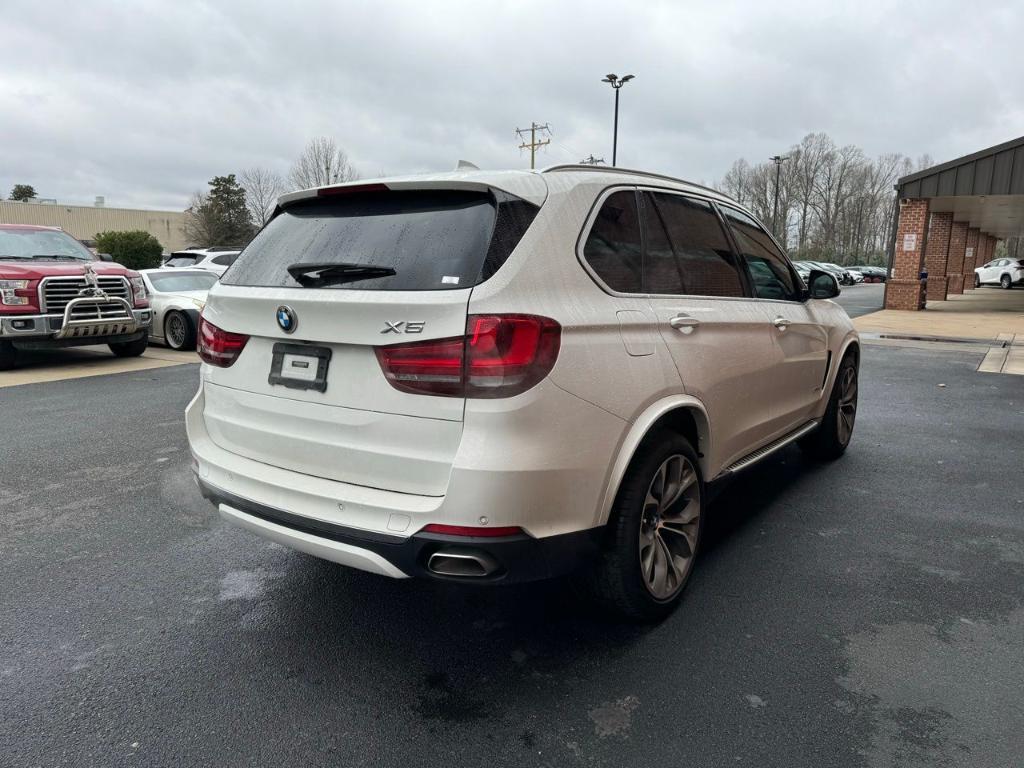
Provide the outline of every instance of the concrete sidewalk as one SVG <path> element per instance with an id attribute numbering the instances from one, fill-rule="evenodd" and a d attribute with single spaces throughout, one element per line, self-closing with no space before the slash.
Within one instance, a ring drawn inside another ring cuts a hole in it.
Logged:
<path id="1" fill-rule="evenodd" d="M 974 339 L 997 340 L 1002 335 L 1019 336 L 1024 340 L 1024 290 L 1005 290 L 997 288 L 979 288 L 951 297 L 947 301 L 928 302 L 926 311 L 883 310 L 856 318 L 854 322 L 859 331 L 873 333 Z"/>
<path id="2" fill-rule="evenodd" d="M 865 336 L 866 343 L 898 344 L 902 342 L 928 345 L 941 344 L 946 347 L 955 347 L 955 343 L 942 343 L 947 339 L 984 343 L 989 341 L 990 347 L 980 367 L 979 372 L 1006 373 L 1024 375 L 1024 291 L 993 288 L 980 288 L 949 297 L 946 301 L 929 301 L 925 311 L 883 310 L 855 318 L 853 323 Z"/>

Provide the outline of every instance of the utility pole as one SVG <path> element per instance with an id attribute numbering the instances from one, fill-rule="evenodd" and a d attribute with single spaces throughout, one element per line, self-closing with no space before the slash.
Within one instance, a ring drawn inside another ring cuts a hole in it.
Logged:
<path id="1" fill-rule="evenodd" d="M 635 76 L 630 74 L 620 78 L 615 74 L 608 74 L 601 81 L 608 83 L 613 87 L 615 94 L 614 123 L 613 132 L 613 155 L 612 166 L 614 167 L 617 162 L 617 136 L 618 124 L 619 102 L 619 91 L 625 83 L 635 78 Z"/>
<path id="2" fill-rule="evenodd" d="M 537 139 L 536 135 L 538 131 L 551 135 L 550 125 L 546 123 L 542 125 L 531 121 L 531 127 L 528 129 L 522 129 L 516 128 L 515 132 L 524 141 L 519 146 L 520 149 L 530 149 L 530 168 L 535 169 L 535 156 L 537 149 L 550 143 L 550 138 L 541 140 Z M 528 131 L 530 135 L 530 142 L 525 142 L 525 135 Z"/>
<path id="3" fill-rule="evenodd" d="M 582 159 L 579 164 L 584 165 L 593 165 L 606 163 L 605 162 L 604 158 L 595 158 L 592 153 L 586 158 Z"/>
<path id="4" fill-rule="evenodd" d="M 775 184 L 773 209 L 772 230 L 773 235 L 778 239 L 779 237 L 777 225 L 780 179 L 781 167 L 782 163 L 789 159 L 787 156 L 776 155 L 768 158 L 776 164 Z"/>

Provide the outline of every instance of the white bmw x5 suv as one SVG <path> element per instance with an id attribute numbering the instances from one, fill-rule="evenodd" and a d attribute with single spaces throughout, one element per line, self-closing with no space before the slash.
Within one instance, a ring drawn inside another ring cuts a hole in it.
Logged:
<path id="1" fill-rule="evenodd" d="M 540 172 L 461 172 L 345 184 L 284 195 L 272 219 L 210 292 L 200 326 L 201 386 L 186 415 L 197 484 L 228 521 L 274 541 L 349 566 L 384 575 L 483 583 L 511 583 L 579 571 L 611 608 L 630 617 L 656 619 L 677 603 L 699 549 L 709 483 L 729 476 L 793 441 L 819 460 L 839 457 L 850 440 L 857 408 L 858 337 L 845 311 L 831 300 L 839 291 L 833 275 L 812 271 L 807 288 L 775 241 L 741 205 L 710 189 L 654 174 L 588 166 L 559 166 Z"/>

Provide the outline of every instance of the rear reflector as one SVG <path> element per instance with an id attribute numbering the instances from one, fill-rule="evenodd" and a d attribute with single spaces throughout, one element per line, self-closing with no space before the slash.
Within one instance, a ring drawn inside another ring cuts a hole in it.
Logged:
<path id="1" fill-rule="evenodd" d="M 556 361 L 560 345 L 560 325 L 552 319 L 531 315 L 504 314 L 500 315 L 469 315 L 465 335 L 461 337 L 415 342 L 375 348 L 385 378 L 397 389 L 410 393 L 473 398 L 500 398 L 513 396 L 529 390 L 548 374 Z"/>
<path id="2" fill-rule="evenodd" d="M 518 535 L 523 533 L 523 529 L 517 526 L 493 527 L 480 527 L 437 524 L 427 524 L 420 532 L 466 537 L 500 537 Z"/>
<path id="3" fill-rule="evenodd" d="M 249 339 L 247 335 L 224 331 L 211 323 L 204 318 L 200 317 L 197 351 L 202 361 L 215 366 L 225 368 L 230 367 L 236 360 Z"/>

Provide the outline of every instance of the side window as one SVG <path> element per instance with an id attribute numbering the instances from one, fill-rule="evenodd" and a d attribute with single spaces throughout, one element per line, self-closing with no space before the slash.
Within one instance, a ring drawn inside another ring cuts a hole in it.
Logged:
<path id="1" fill-rule="evenodd" d="M 219 256 L 212 259 L 212 263 L 222 266 L 229 266 L 234 263 L 238 256 L 238 254 L 227 254 L 225 255 Z"/>
<path id="2" fill-rule="evenodd" d="M 801 299 L 801 291 L 785 257 L 762 227 L 753 219 L 744 213 L 722 205 L 722 210 L 734 235 L 751 277 L 755 294 L 758 298 L 797 301 Z"/>
<path id="3" fill-rule="evenodd" d="M 642 253 L 639 220 L 635 191 L 630 190 L 613 193 L 605 200 L 593 224 L 584 247 L 584 258 L 601 280 L 612 290 L 625 293 L 642 293 Z"/>
<path id="4" fill-rule="evenodd" d="M 696 296 L 738 297 L 744 295 L 743 285 L 731 249 L 717 217 L 708 203 L 671 193 L 644 192 L 644 223 L 646 228 L 645 291 L 656 294 L 680 294 Z"/>

